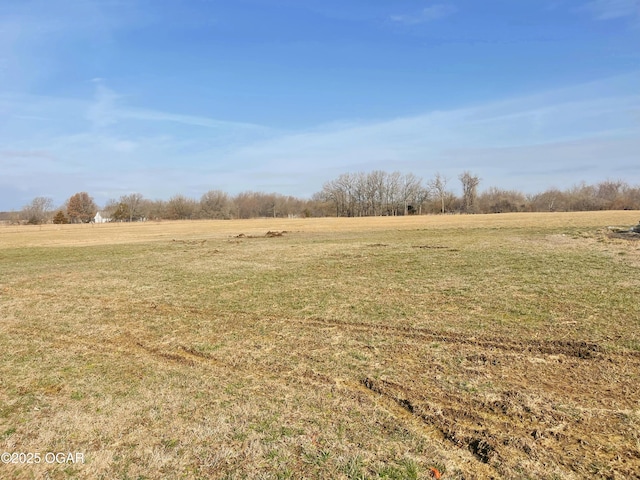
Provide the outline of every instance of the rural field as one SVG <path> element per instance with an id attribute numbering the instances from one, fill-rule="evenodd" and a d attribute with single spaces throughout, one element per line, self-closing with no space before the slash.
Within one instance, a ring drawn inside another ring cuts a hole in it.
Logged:
<path id="1" fill-rule="evenodd" d="M 611 237 L 607 227 L 637 225 L 640 212 L 566 213 L 311 219 L 276 219 L 83 225 L 0 226 L 0 452 L 41 454 L 40 463 L 0 463 L 1 479 L 299 479 L 403 479 L 440 477 L 444 479 L 640 479 L 640 240 Z M 84 462 L 44 462 L 46 453 L 82 454 Z"/>

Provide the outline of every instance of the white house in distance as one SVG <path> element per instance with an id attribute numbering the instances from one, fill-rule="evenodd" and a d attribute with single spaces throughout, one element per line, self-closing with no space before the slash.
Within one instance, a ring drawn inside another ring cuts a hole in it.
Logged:
<path id="1" fill-rule="evenodd" d="M 105 223 L 109 222 L 109 218 L 107 218 L 103 217 L 99 211 L 98 211 L 95 216 L 93 220 L 94 220 L 94 223 Z"/>

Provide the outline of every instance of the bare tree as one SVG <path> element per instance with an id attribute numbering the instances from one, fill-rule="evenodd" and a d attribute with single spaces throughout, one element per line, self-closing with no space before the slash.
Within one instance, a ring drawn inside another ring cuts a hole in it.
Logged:
<path id="1" fill-rule="evenodd" d="M 423 180 L 411 173 L 404 175 L 401 179 L 401 197 L 404 209 L 404 215 L 408 215 L 410 206 L 415 212 L 415 207 L 422 203 L 422 181 Z"/>
<path id="2" fill-rule="evenodd" d="M 126 205 L 127 209 L 128 217 L 128 221 L 131 222 L 135 220 L 139 220 L 144 217 L 141 208 L 144 198 L 142 194 L 138 193 L 131 193 L 133 194 L 124 195 L 120 197 L 120 203 Z"/>
<path id="3" fill-rule="evenodd" d="M 428 181 L 428 186 L 432 193 L 440 200 L 441 206 L 441 213 L 445 214 L 445 201 L 448 193 L 446 189 L 448 181 L 446 177 L 437 172 L 432 180 Z"/>
<path id="4" fill-rule="evenodd" d="M 120 222 L 125 222 L 130 221 L 131 216 L 129 208 L 127 204 L 123 202 L 119 202 L 115 207 L 110 214 L 109 218 L 113 221 Z"/>
<path id="5" fill-rule="evenodd" d="M 163 200 L 156 200 L 152 201 L 148 200 L 145 203 L 145 209 L 147 213 L 148 218 L 155 220 L 165 219 L 169 218 L 168 207 L 168 202 Z"/>
<path id="6" fill-rule="evenodd" d="M 273 194 L 265 194 L 260 192 L 250 191 L 238 193 L 233 199 L 233 203 L 235 207 L 236 218 L 253 218 L 274 216 L 276 212 L 276 203 Z"/>
<path id="7" fill-rule="evenodd" d="M 353 185 L 352 192 L 352 196 L 354 208 L 352 212 L 353 216 L 367 216 L 367 203 L 366 199 L 367 193 L 367 175 L 363 172 L 359 172 L 351 177 Z"/>
<path id="8" fill-rule="evenodd" d="M 226 219 L 231 218 L 232 202 L 227 193 L 219 190 L 211 190 L 202 195 L 200 202 L 200 214 L 202 218 L 215 219 Z"/>
<path id="9" fill-rule="evenodd" d="M 278 216 L 283 217 L 304 216 L 310 216 L 310 212 L 307 209 L 307 202 L 298 198 L 291 196 L 287 196 L 279 194 L 275 194 L 275 208 Z"/>
<path id="10" fill-rule="evenodd" d="M 526 211 L 528 208 L 527 200 L 524 194 L 516 190 L 506 190 L 495 187 L 491 187 L 478 197 L 478 204 L 482 212 L 489 213 L 501 213 Z"/>
<path id="11" fill-rule="evenodd" d="M 120 205 L 120 203 L 114 199 L 113 198 L 108 200 L 107 201 L 104 205 L 101 211 L 104 217 L 107 218 L 114 219 L 114 215 L 115 213 L 118 209 Z"/>
<path id="12" fill-rule="evenodd" d="M 423 212 L 423 207 L 426 202 L 430 199 L 430 192 L 428 188 L 422 185 L 422 182 L 416 192 L 414 203 L 415 203 L 414 208 L 417 206 L 417 214 L 421 215 Z"/>
<path id="13" fill-rule="evenodd" d="M 192 199 L 191 199 L 179 194 L 172 197 L 167 203 L 166 213 L 168 218 L 176 220 L 189 219 L 193 218 L 194 213 L 196 209 L 197 203 Z"/>
<path id="14" fill-rule="evenodd" d="M 527 199 L 530 206 L 533 211 L 543 212 L 566 211 L 567 209 L 567 202 L 565 193 L 562 192 L 556 188 L 551 188 L 543 192 L 531 195 Z"/>
<path id="15" fill-rule="evenodd" d="M 597 186 L 596 196 L 601 200 L 606 208 L 610 208 L 621 195 L 621 192 L 627 187 L 626 183 L 620 180 L 605 180 L 607 181 L 600 182 Z"/>
<path id="16" fill-rule="evenodd" d="M 620 196 L 611 208 L 632 210 L 633 209 L 637 210 L 640 209 L 640 185 L 635 187 L 625 184 L 622 188 Z"/>
<path id="17" fill-rule="evenodd" d="M 384 192 L 388 174 L 386 172 L 379 170 L 375 170 L 366 174 L 363 199 L 365 205 L 364 207 L 367 215 L 372 216 L 377 216 L 382 215 L 383 211 Z"/>
<path id="18" fill-rule="evenodd" d="M 336 216 L 352 216 L 354 207 L 353 194 L 355 179 L 353 174 L 341 174 L 337 179 L 325 183 L 323 187 L 322 194 L 326 201 L 333 203 L 336 211 Z"/>
<path id="19" fill-rule="evenodd" d="M 384 207 L 386 215 L 397 215 L 400 200 L 401 178 L 401 172 L 395 171 L 386 175 L 386 181 L 384 191 Z"/>
<path id="20" fill-rule="evenodd" d="M 40 224 L 45 223 L 50 219 L 53 202 L 51 198 L 47 197 L 35 197 L 30 204 L 25 206 L 22 211 L 24 217 L 29 224 Z"/>
<path id="21" fill-rule="evenodd" d="M 573 186 L 566 191 L 570 211 L 591 211 L 602 210 L 603 208 L 601 199 L 597 198 L 597 188 L 592 185 L 588 185 L 584 181 Z"/>
<path id="22" fill-rule="evenodd" d="M 465 171 L 458 177 L 462 184 L 463 194 L 463 208 L 466 213 L 475 213 L 475 205 L 477 197 L 477 188 L 480 182 L 479 177 L 470 173 L 469 171 Z"/>
<path id="23" fill-rule="evenodd" d="M 402 174 L 396 171 L 390 174 L 379 169 L 368 173 L 360 172 L 356 174 L 343 174 L 333 181 L 325 183 L 322 191 L 316 199 L 321 199 L 323 203 L 333 204 L 337 216 L 348 216 L 391 215 L 408 214 L 410 209 L 414 213 L 417 207 L 421 210 L 421 206 L 426 197 L 426 192 L 421 179 L 412 174 Z"/>
<path id="24" fill-rule="evenodd" d="M 317 192 L 313 194 L 308 202 L 306 209 L 307 216 L 320 217 L 327 217 L 332 216 L 335 212 L 335 206 L 331 200 L 327 197 L 324 190 L 323 191 Z"/>

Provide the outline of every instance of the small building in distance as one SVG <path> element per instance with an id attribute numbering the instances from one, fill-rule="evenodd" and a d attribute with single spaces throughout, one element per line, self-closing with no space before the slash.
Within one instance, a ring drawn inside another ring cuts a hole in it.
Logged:
<path id="1" fill-rule="evenodd" d="M 94 223 L 106 223 L 110 221 L 110 219 L 102 216 L 100 212 L 98 211 L 93 219 Z"/>

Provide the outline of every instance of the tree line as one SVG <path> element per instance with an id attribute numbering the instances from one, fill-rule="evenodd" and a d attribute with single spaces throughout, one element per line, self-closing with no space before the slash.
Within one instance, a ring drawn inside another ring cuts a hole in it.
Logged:
<path id="1" fill-rule="evenodd" d="M 52 198 L 37 197 L 19 212 L 13 212 L 11 221 L 18 223 L 40 224 L 45 223 L 87 223 L 93 221 L 98 211 L 107 221 L 126 222 L 150 220 L 223 219 L 240 219 L 266 217 L 324 217 L 389 216 L 426 214 L 579 211 L 625 209 L 640 210 L 640 186 L 632 186 L 621 180 L 608 180 L 592 185 L 583 182 L 565 190 L 551 188 L 539 193 L 525 194 L 519 191 L 490 187 L 479 193 L 480 177 L 466 170 L 457 177 L 462 195 L 456 195 L 451 188 L 453 184 L 450 178 L 438 173 L 426 181 L 412 173 L 388 172 L 377 170 L 369 172 L 345 173 L 324 184 L 321 190 L 307 200 L 279 194 L 248 191 L 233 196 L 221 190 L 210 190 L 197 199 L 178 194 L 167 200 L 149 200 L 139 193 L 131 193 L 109 201 L 100 209 L 87 191 L 73 194 L 61 207 L 54 208 Z"/>

